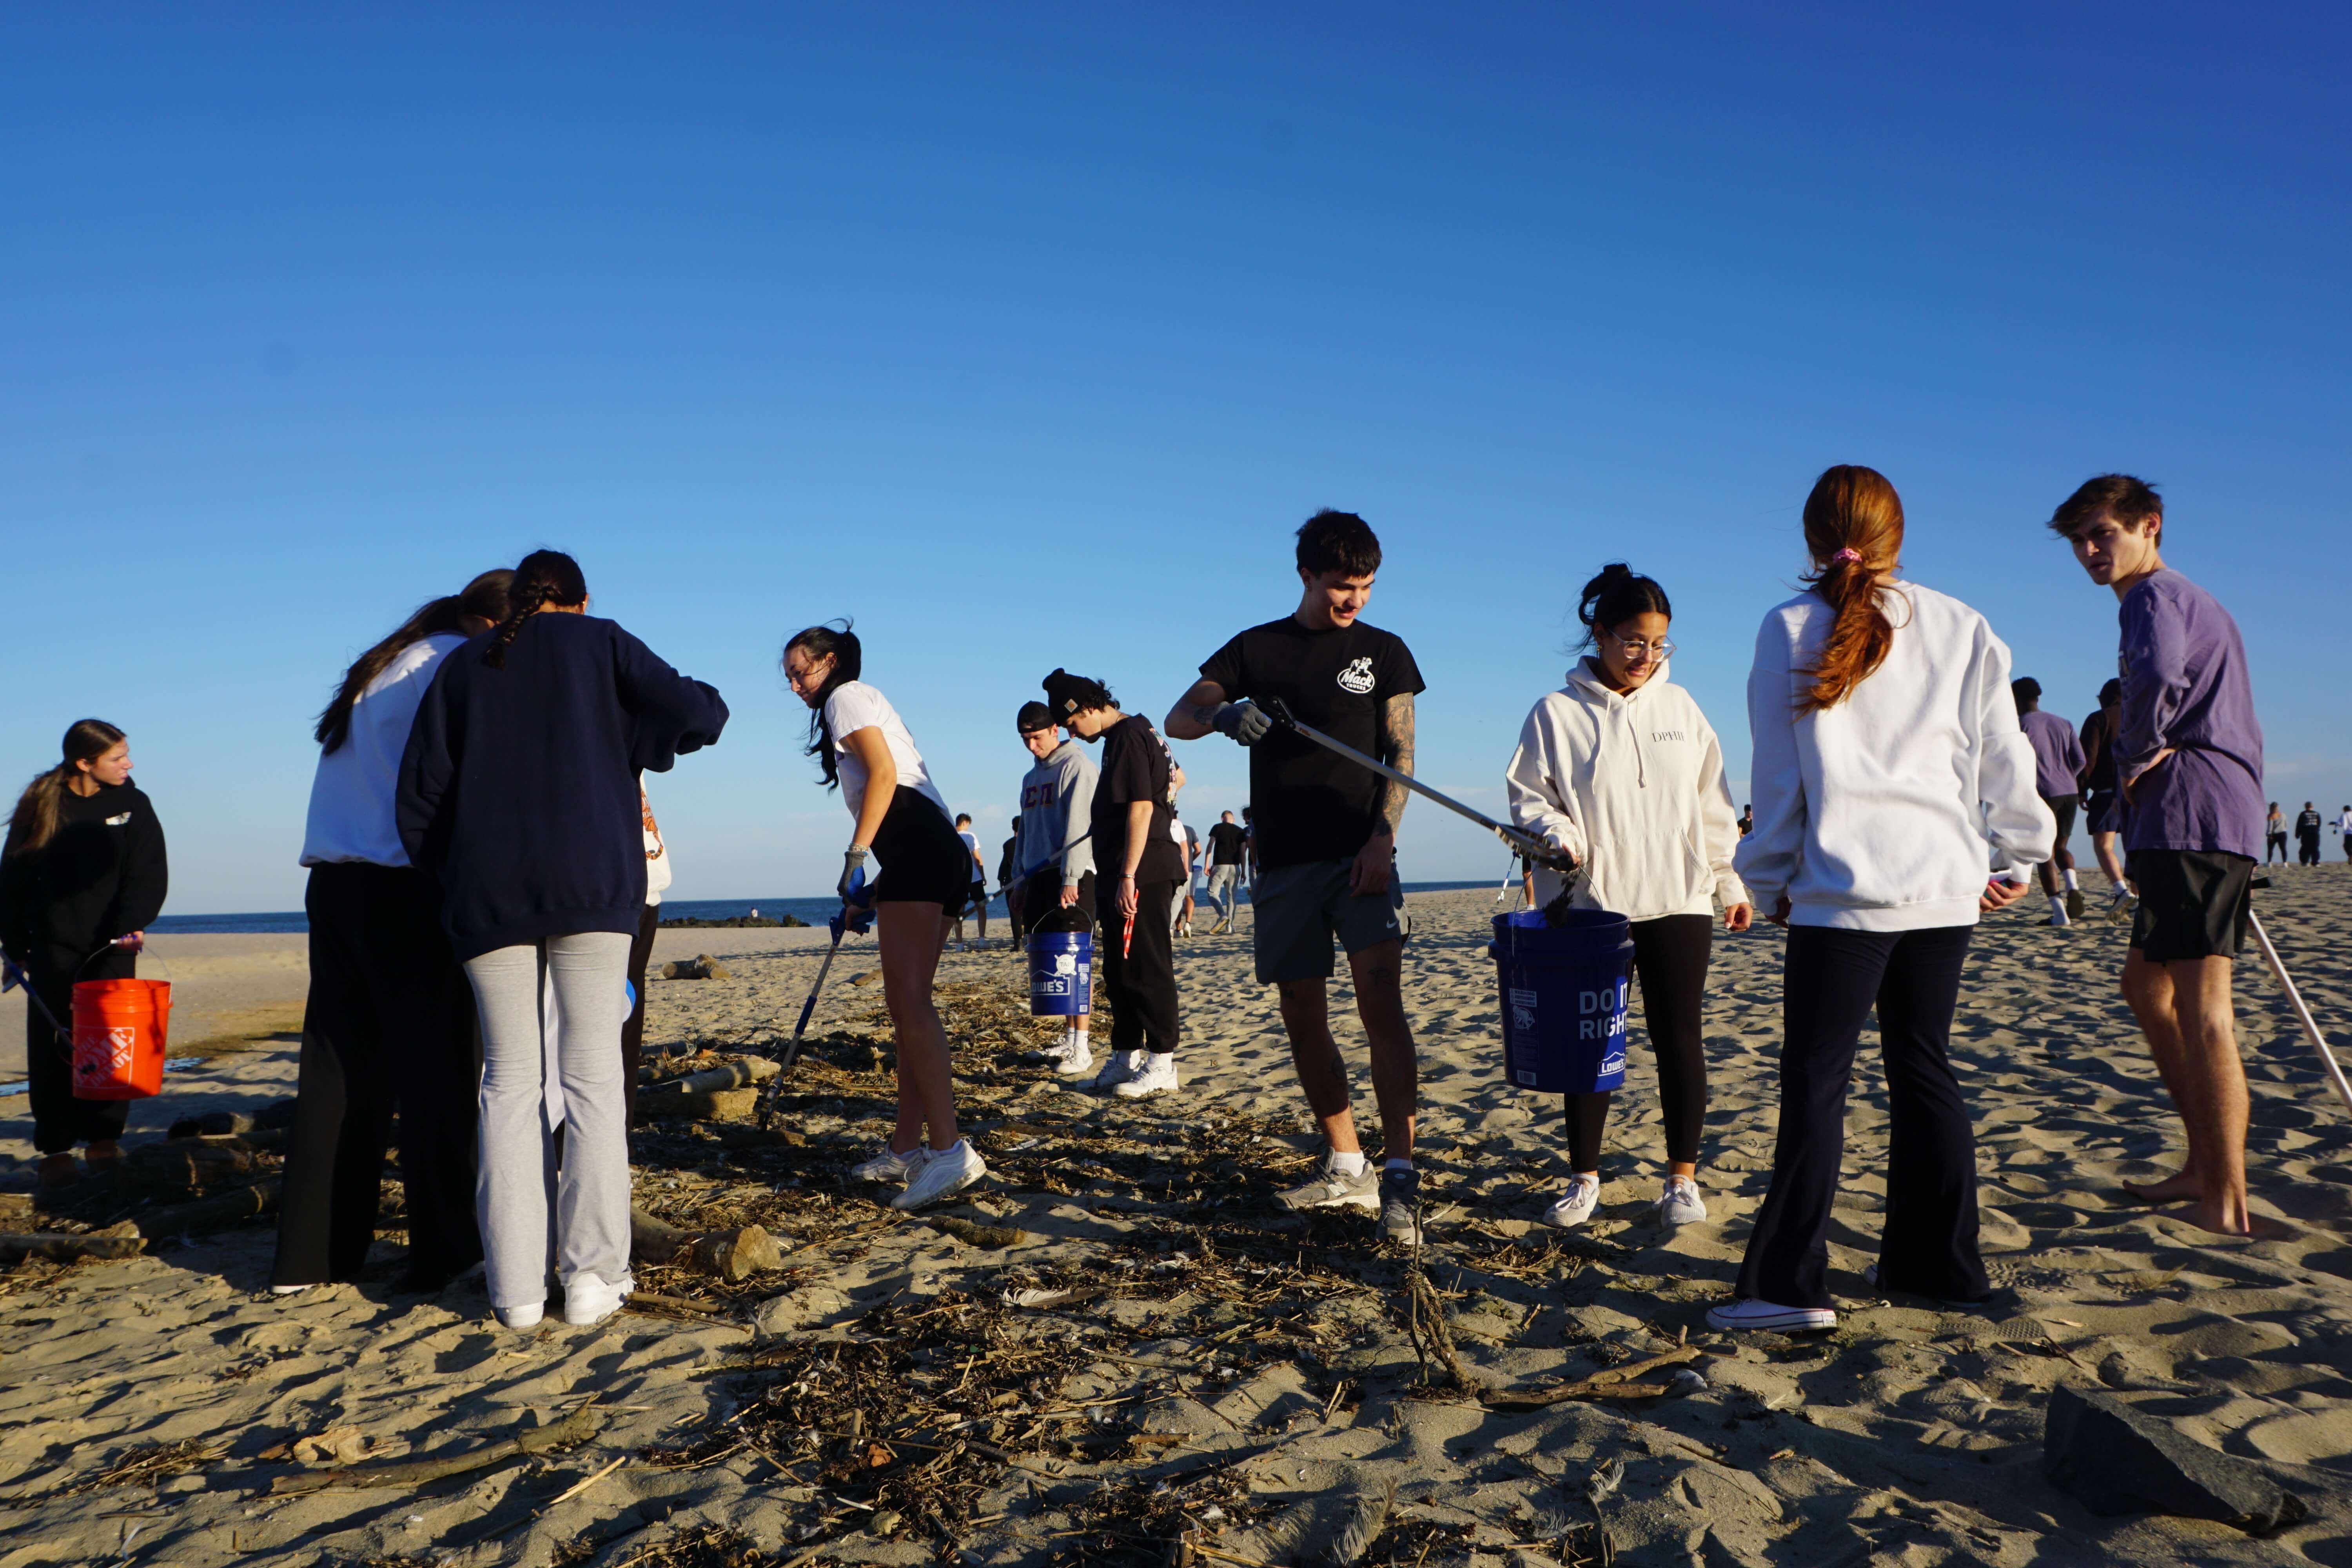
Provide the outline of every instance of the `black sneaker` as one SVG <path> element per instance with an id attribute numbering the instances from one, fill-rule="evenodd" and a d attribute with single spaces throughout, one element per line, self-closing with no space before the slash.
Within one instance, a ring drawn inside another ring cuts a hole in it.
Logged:
<path id="1" fill-rule="evenodd" d="M 1419 1215 L 1419 1172 L 1382 1168 L 1379 1184 L 1381 1229 L 1386 1239 L 1407 1245 L 1416 1245 L 1423 1239 Z"/>

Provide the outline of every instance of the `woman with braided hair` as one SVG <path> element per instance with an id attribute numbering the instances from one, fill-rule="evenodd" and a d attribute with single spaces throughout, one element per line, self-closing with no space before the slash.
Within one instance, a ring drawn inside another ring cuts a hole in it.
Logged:
<path id="1" fill-rule="evenodd" d="M 555 1254 L 568 1324 L 602 1321 L 632 1288 L 622 1047 L 626 967 L 647 894 L 640 771 L 667 772 L 679 755 L 717 742 L 729 712 L 713 688 L 680 675 L 614 622 L 588 616 L 588 585 L 571 556 L 543 549 L 518 565 L 499 626 L 449 657 L 421 705 L 402 761 L 396 816 L 404 849 L 437 883 L 441 920 L 471 984 L 481 1029 L 479 1216 L 491 1306 L 507 1327 L 534 1327 L 544 1314 L 547 1258 Z M 560 1172 L 544 1099 L 551 1042 L 565 1124 Z M 551 987 L 556 1003 L 551 1025 L 541 996 Z"/>
<path id="2" fill-rule="evenodd" d="M 1762 911 L 1788 929 L 1778 1135 L 1771 1184 L 1756 1219 L 1732 1301 L 1708 1311 L 1718 1331 L 1832 1329 L 1825 1240 L 1841 1173 L 1845 1100 L 1860 1030 L 1875 1008 L 1890 1101 L 1886 1211 L 1872 1288 L 1967 1302 L 1990 1293 L 1979 1249 L 1973 1127 L 1947 1050 L 1963 966 L 1978 917 L 2022 897 L 2032 868 L 2051 859 L 2056 830 L 2010 689 L 2011 656 L 1981 615 L 1957 600 L 1897 577 L 1906 520 L 1895 487 L 1874 469 L 1841 465 L 1822 473 L 1802 510 L 1811 587 L 1766 615 L 1748 682 L 1755 830 L 1738 844 L 1733 864 Z"/>

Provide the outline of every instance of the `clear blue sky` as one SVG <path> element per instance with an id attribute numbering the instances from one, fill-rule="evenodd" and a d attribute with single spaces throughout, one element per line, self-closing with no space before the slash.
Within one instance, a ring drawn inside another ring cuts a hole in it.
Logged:
<path id="1" fill-rule="evenodd" d="M 1757 620 L 1802 570 L 1796 513 L 1813 474 L 1834 460 L 1881 467 L 1906 498 L 1911 574 L 1982 607 L 2060 710 L 2079 718 L 2114 662 L 2114 609 L 2039 525 L 2082 478 L 2121 467 L 2165 486 L 2171 561 L 2221 594 L 2248 632 L 2277 796 L 2352 800 L 2347 224 L 2352 13 L 2339 6 L 1571 7 L 1349 5 L 14 6 L 0 15 L 0 510 L 7 573 L 0 773 L 27 777 L 82 713 L 124 724 L 172 838 L 176 912 L 296 908 L 311 719 L 345 662 L 420 600 L 543 543 L 576 553 L 604 612 L 725 693 L 736 715 L 722 744 L 652 783 L 688 898 L 816 893 L 830 886 L 849 822 L 797 751 L 805 720 L 774 669 L 784 633 L 848 613 L 954 803 L 1001 824 L 1024 765 L 1011 715 L 1057 663 L 1097 676 L 1155 721 L 1227 634 L 1292 607 L 1288 531 L 1322 504 L 1361 510 L 1388 551 L 1368 619 L 1404 635 L 1423 668 L 1423 774 L 1492 808 L 1519 719 L 1559 677 L 1575 587 L 1611 557 L 1660 576 L 1676 600 L 1677 665 L 1745 771 L 1744 672 Z M 1422 805 L 1408 816 L 1402 863 L 1412 879 L 1499 876 L 1502 849 Z M 1183 746 L 1195 821 L 1244 800 L 1242 755 L 1221 740 Z"/>

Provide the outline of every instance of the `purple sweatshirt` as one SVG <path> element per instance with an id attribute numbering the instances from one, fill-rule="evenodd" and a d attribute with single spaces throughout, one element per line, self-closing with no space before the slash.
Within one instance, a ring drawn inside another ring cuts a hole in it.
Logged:
<path id="1" fill-rule="evenodd" d="M 2126 593 L 2120 605 L 2122 705 L 2115 747 L 2119 773 L 2130 779 L 2165 747 L 2175 752 L 2136 784 L 2124 809 L 2124 848 L 2226 851 L 2259 860 L 2263 851 L 2263 744 L 2242 637 L 2233 619 L 2212 595 L 2168 567 L 2153 574 Z"/>
<path id="2" fill-rule="evenodd" d="M 2079 776 L 2084 767 L 2084 753 L 2073 725 L 2060 716 L 2037 709 L 2020 714 L 2020 723 L 2034 752 L 2037 771 L 2037 792 L 2047 798 L 2079 795 Z"/>

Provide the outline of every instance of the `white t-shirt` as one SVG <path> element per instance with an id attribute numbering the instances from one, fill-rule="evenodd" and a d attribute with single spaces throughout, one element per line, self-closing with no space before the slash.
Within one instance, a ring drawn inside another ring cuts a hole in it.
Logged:
<path id="1" fill-rule="evenodd" d="M 975 881 L 985 881 L 985 874 L 980 854 L 979 842 L 974 833 L 967 829 L 958 829 L 958 837 L 962 840 L 973 863 L 971 875 Z"/>
<path id="2" fill-rule="evenodd" d="M 846 745 L 847 737 L 863 729 L 878 728 L 889 751 L 900 785 L 917 790 L 949 816 L 947 805 L 933 782 L 908 731 L 883 694 L 863 681 L 850 681 L 839 686 L 824 703 L 824 720 L 832 736 L 843 796 L 854 820 L 861 814 L 868 776 L 865 764 Z"/>
<path id="3" fill-rule="evenodd" d="M 352 706 L 345 743 L 320 758 L 310 799 L 301 866 L 354 862 L 402 868 L 411 864 L 397 833 L 394 805 L 399 766 L 415 714 L 444 656 L 467 642 L 462 635 L 448 633 L 428 636 L 403 649 L 362 692 Z"/>

